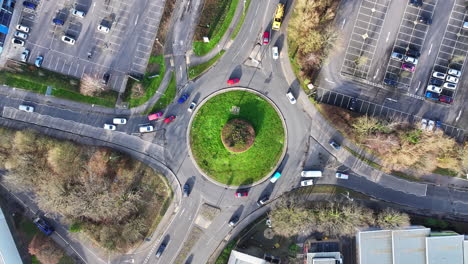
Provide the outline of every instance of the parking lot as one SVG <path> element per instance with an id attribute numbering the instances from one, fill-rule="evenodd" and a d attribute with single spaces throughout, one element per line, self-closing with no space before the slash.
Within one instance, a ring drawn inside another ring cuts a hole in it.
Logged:
<path id="1" fill-rule="evenodd" d="M 407 4 L 399 28 L 398 33 L 393 46 L 392 51 L 405 55 L 409 49 L 420 52 L 423 48 L 428 30 L 430 25 L 419 22 L 420 17 L 432 19 L 434 10 L 438 0 L 426 0 L 422 7 L 417 7 Z M 394 59 L 390 59 L 386 68 L 385 79 L 393 80 L 397 82 L 396 86 L 402 89 L 409 90 L 413 79 L 414 72 L 407 71 L 401 68 L 404 61 Z M 418 70 L 417 64 L 415 71 Z"/>
<path id="2" fill-rule="evenodd" d="M 34 10 L 17 5 L 19 10 L 23 9 L 17 23 L 12 23 L 12 27 L 21 24 L 31 28 L 24 48 L 31 50 L 28 63 L 33 63 L 38 55 L 44 56 L 42 67 L 65 74 L 81 78 L 86 74 L 101 80 L 105 74 L 110 74 L 108 84 L 112 89 L 123 92 L 128 74 L 141 74 L 145 72 L 157 30 L 163 7 L 163 2 L 144 0 L 127 1 L 121 0 L 108 0 L 102 1 L 80 0 L 76 1 L 60 0 L 58 1 L 37 1 L 38 7 Z M 18 59 L 22 49 L 15 45 L 16 52 L 10 52 L 13 58 Z M 75 40 L 74 44 L 65 43 L 62 39 L 63 36 L 68 36 Z M 71 13 L 73 9 L 85 12 L 84 18 Z M 52 23 L 53 18 L 63 22 L 63 26 L 59 23 Z M 99 24 L 110 30 L 98 30 Z"/>
<path id="3" fill-rule="evenodd" d="M 388 6 L 390 0 L 363 0 L 360 5 L 358 13 L 348 45 L 343 63 L 341 69 L 341 74 L 345 75 L 349 75 L 360 78 L 366 79 L 377 47 L 377 45 L 385 19 Z"/>

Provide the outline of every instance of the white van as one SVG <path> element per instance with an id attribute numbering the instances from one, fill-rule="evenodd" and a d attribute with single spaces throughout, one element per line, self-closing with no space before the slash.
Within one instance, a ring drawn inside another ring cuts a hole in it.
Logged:
<path id="1" fill-rule="evenodd" d="M 303 171 L 301 172 L 301 176 L 307 178 L 311 178 L 322 177 L 322 171 L 316 170 L 312 170 L 310 171 Z"/>

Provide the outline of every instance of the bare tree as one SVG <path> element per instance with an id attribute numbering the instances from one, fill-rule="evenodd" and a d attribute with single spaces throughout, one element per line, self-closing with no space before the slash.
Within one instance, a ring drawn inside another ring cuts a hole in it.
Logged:
<path id="1" fill-rule="evenodd" d="M 95 75 L 86 74 L 82 76 L 80 88 L 80 93 L 87 96 L 94 96 L 104 91 L 105 91 L 106 87 L 99 78 Z"/>

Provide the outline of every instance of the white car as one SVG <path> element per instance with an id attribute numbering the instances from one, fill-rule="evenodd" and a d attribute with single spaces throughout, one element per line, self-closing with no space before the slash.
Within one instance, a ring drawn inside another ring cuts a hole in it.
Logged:
<path id="1" fill-rule="evenodd" d="M 296 104 L 297 100 L 296 102 L 296 99 L 292 93 L 292 92 L 289 91 L 286 95 L 289 100 L 290 103 L 292 104 Z"/>
<path id="2" fill-rule="evenodd" d="M 188 109 L 186 110 L 191 113 L 195 109 L 196 105 L 197 104 L 193 101 L 190 105 Z"/>
<path id="3" fill-rule="evenodd" d="M 418 59 L 408 56 L 406 56 L 404 60 L 406 62 L 411 63 L 415 65 L 419 64 L 418 63 Z"/>
<path id="4" fill-rule="evenodd" d="M 427 128 L 427 131 L 433 131 L 435 126 L 435 122 L 433 120 L 429 120 Z"/>
<path id="5" fill-rule="evenodd" d="M 446 76 L 446 74 L 439 72 L 433 72 L 432 76 L 436 78 L 445 80 Z"/>
<path id="6" fill-rule="evenodd" d="M 277 60 L 279 57 L 279 51 L 277 46 L 273 46 L 275 47 L 272 47 L 272 56 L 274 60 Z"/>
<path id="7" fill-rule="evenodd" d="M 71 9 L 71 11 L 70 11 L 72 15 L 82 18 L 84 18 L 86 14 L 84 11 L 80 11 L 75 9 Z"/>
<path id="8" fill-rule="evenodd" d="M 305 180 L 301 181 L 301 186 L 309 186 L 313 185 L 313 180 L 311 179 L 309 180 Z"/>
<path id="9" fill-rule="evenodd" d="M 22 62 L 26 62 L 29 57 L 30 51 L 29 49 L 25 49 L 22 53 L 20 57 L 20 59 Z"/>
<path id="10" fill-rule="evenodd" d="M 104 129 L 109 130 L 116 130 L 116 126 L 112 124 L 104 124 Z"/>
<path id="11" fill-rule="evenodd" d="M 349 174 L 341 172 L 337 172 L 336 174 L 336 178 L 341 179 L 347 179 L 349 178 Z"/>
<path id="12" fill-rule="evenodd" d="M 19 104 L 19 110 L 25 111 L 28 112 L 34 112 L 34 107 L 32 106 L 25 105 L 21 104 L 20 106 Z"/>
<path id="13" fill-rule="evenodd" d="M 97 29 L 99 29 L 97 30 L 104 33 L 108 33 L 110 30 L 110 28 L 103 25 L 98 25 Z"/>
<path id="14" fill-rule="evenodd" d="M 142 133 L 150 132 L 154 131 L 154 127 L 151 125 L 146 125 L 144 126 L 140 126 L 139 128 L 139 132 Z"/>
<path id="15" fill-rule="evenodd" d="M 75 39 L 71 37 L 67 36 L 62 36 L 62 39 L 61 40 L 66 43 L 72 45 L 76 44 L 75 43 Z"/>
<path id="16" fill-rule="evenodd" d="M 448 72 L 448 74 L 459 78 L 461 75 L 461 71 L 460 71 L 453 69 L 449 69 Z"/>
<path id="17" fill-rule="evenodd" d="M 28 33 L 29 33 L 30 29 L 29 27 L 28 27 L 20 24 L 16 26 L 16 29 L 20 31 L 22 31 Z"/>
<path id="18" fill-rule="evenodd" d="M 24 33 L 25 32 L 16 31 L 14 34 L 14 36 L 25 40 L 28 38 L 28 34 Z"/>
<path id="19" fill-rule="evenodd" d="M 450 75 L 449 74 L 446 78 L 446 81 L 457 84 L 459 80 L 458 78 Z"/>
<path id="20" fill-rule="evenodd" d="M 116 117 L 118 118 L 113 118 L 113 124 L 120 125 L 118 124 L 122 124 L 122 125 L 127 123 L 127 119 L 126 118 Z"/>
<path id="21" fill-rule="evenodd" d="M 421 130 L 425 130 L 427 126 L 428 122 L 428 120 L 424 119 L 422 119 L 421 124 L 421 128 L 420 126 Z"/>
<path id="22" fill-rule="evenodd" d="M 453 83 L 447 82 L 445 82 L 443 86 L 444 88 L 452 90 L 455 90 L 457 86 L 458 85 Z"/>
<path id="23" fill-rule="evenodd" d="M 442 92 L 442 88 L 440 87 L 438 87 L 434 85 L 428 85 L 427 87 L 427 91 L 428 91 L 440 94 Z"/>

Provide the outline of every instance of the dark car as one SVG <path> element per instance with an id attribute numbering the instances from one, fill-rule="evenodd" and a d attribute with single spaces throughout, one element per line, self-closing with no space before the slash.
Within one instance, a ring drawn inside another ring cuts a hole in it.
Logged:
<path id="1" fill-rule="evenodd" d="M 341 146 L 333 140 L 330 140 L 329 145 L 330 143 L 330 146 L 334 148 L 336 150 L 340 150 L 341 148 Z"/>
<path id="2" fill-rule="evenodd" d="M 439 101 L 442 102 L 449 104 L 451 104 L 453 102 L 453 98 L 448 96 L 443 95 L 439 97 Z"/>
<path id="3" fill-rule="evenodd" d="M 435 100 L 439 100 L 439 94 L 432 92 L 427 91 L 425 97 L 428 99 Z"/>
<path id="4" fill-rule="evenodd" d="M 237 224 L 239 220 L 239 216 L 236 215 L 234 216 L 230 219 L 229 224 L 232 228 L 233 227 Z"/>
<path id="5" fill-rule="evenodd" d="M 188 196 L 190 193 L 190 186 L 187 182 L 183 187 L 183 197 L 188 197 Z"/>
<path id="6" fill-rule="evenodd" d="M 440 87 L 441 86 L 444 84 L 444 81 L 440 79 L 433 78 L 430 80 L 430 84 Z"/>
<path id="7" fill-rule="evenodd" d="M 384 79 L 383 83 L 386 85 L 392 86 L 396 86 L 397 85 L 397 81 L 396 80 L 385 78 L 387 79 Z"/>
<path id="8" fill-rule="evenodd" d="M 421 16 L 420 18 L 419 16 L 418 22 L 428 25 L 431 25 L 432 23 L 432 19 L 429 17 Z"/>
<path id="9" fill-rule="evenodd" d="M 103 75 L 102 82 L 103 84 L 107 85 L 108 82 L 110 78 L 110 73 L 106 73 Z"/>
<path id="10" fill-rule="evenodd" d="M 188 98 L 189 96 L 188 94 L 184 94 L 178 99 L 178 103 L 180 104 L 184 103 Z"/>
<path id="11" fill-rule="evenodd" d="M 172 122 L 172 121 L 177 117 L 173 115 L 169 117 L 165 119 L 164 118 L 164 123 L 166 123 L 167 124 Z"/>
<path id="12" fill-rule="evenodd" d="M 52 20 L 53 24 L 62 26 L 63 24 L 64 26 L 65 21 L 57 18 L 55 18 Z"/>
<path id="13" fill-rule="evenodd" d="M 247 197 L 248 195 L 248 190 L 239 190 L 235 193 L 235 197 L 239 198 L 243 197 Z"/>
<path id="14" fill-rule="evenodd" d="M 423 5 L 423 1 L 421 0 L 410 0 L 409 4 L 410 4 L 416 7 L 421 7 Z"/>
<path id="15" fill-rule="evenodd" d="M 418 50 L 414 49 L 409 49 L 406 53 L 407 56 L 410 56 L 415 58 L 419 58 L 421 54 Z"/>
<path id="16" fill-rule="evenodd" d="M 24 1 L 23 4 L 24 7 L 31 9 L 36 10 L 37 6 L 37 4 L 27 1 Z"/>
<path id="17" fill-rule="evenodd" d="M 349 110 L 354 111 L 355 111 L 355 110 L 357 106 L 357 102 L 356 98 L 351 98 L 349 106 Z"/>
<path id="18" fill-rule="evenodd" d="M 47 236 L 51 235 L 54 231 L 54 228 L 43 219 L 39 217 L 38 217 L 33 220 L 33 223 Z"/>
<path id="19" fill-rule="evenodd" d="M 259 206 L 263 206 L 269 199 L 269 197 L 270 196 L 266 195 L 264 196 L 260 199 L 257 201 L 257 205 Z"/>
<path id="20" fill-rule="evenodd" d="M 163 242 L 163 244 L 162 242 L 156 253 L 156 257 L 159 258 L 162 254 L 164 251 L 167 245 L 165 245 L 167 244 Z"/>

